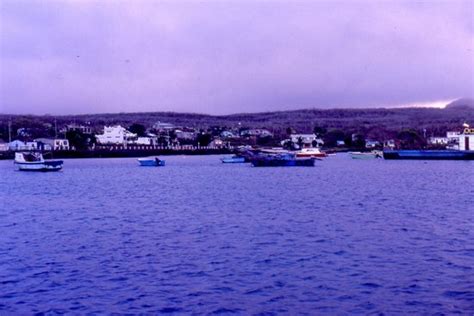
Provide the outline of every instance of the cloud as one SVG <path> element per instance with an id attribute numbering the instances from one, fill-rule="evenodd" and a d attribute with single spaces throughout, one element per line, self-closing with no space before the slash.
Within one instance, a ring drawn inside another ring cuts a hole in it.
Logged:
<path id="1" fill-rule="evenodd" d="M 472 17 L 473 5 L 471 1 L 431 2 L 309 2 L 259 1 L 255 2 L 181 1 L 71 1 L 67 2 L 13 1 L 1 1 L 0 21 L 0 111 L 6 113 L 72 113 L 138 111 L 187 111 L 219 114 L 249 111 L 262 111 L 314 107 L 370 107 L 433 102 L 474 95 L 474 29 Z"/>

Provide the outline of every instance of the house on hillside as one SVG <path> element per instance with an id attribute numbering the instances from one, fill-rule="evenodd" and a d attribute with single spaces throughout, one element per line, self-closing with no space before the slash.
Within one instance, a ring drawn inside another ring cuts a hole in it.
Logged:
<path id="1" fill-rule="evenodd" d="M 217 138 L 213 140 L 208 144 L 208 147 L 215 148 L 220 148 L 224 147 L 224 143 L 221 139 Z"/>
<path id="2" fill-rule="evenodd" d="M 92 130 L 91 126 L 86 125 L 82 125 L 73 123 L 74 124 L 70 124 L 66 125 L 62 131 L 62 132 L 66 133 L 64 132 L 76 131 L 85 134 L 92 134 Z"/>
<path id="3" fill-rule="evenodd" d="M 429 137 L 427 141 L 429 145 L 441 145 L 443 146 L 448 144 L 449 142 L 449 141 L 448 137 Z"/>
<path id="4" fill-rule="evenodd" d="M 157 131 L 160 132 L 168 132 L 175 129 L 176 128 L 175 125 L 174 125 L 170 123 L 162 122 L 159 121 L 155 123 L 152 128 Z"/>
<path id="5" fill-rule="evenodd" d="M 220 133 L 220 137 L 225 138 L 234 138 L 239 137 L 239 135 L 235 135 L 232 131 L 225 130 Z"/>
<path id="6" fill-rule="evenodd" d="M 346 144 L 344 140 L 337 140 L 336 142 L 336 146 L 341 147 L 342 147 L 346 146 Z"/>
<path id="7" fill-rule="evenodd" d="M 373 149 L 378 147 L 382 144 L 379 141 L 367 139 L 365 141 L 365 148 L 369 149 Z"/>
<path id="8" fill-rule="evenodd" d="M 196 139 L 197 135 L 198 134 L 194 131 L 187 130 L 183 130 L 177 129 L 179 130 L 175 130 L 175 134 L 177 139 L 181 141 L 193 141 Z"/>
<path id="9" fill-rule="evenodd" d="M 324 141 L 315 134 L 291 134 L 290 137 L 291 142 L 292 142 L 299 145 L 301 143 L 303 148 L 304 147 L 319 147 L 323 145 L 324 145 Z"/>
<path id="10" fill-rule="evenodd" d="M 97 143 L 100 144 L 125 144 L 136 141 L 138 134 L 132 133 L 120 125 L 115 126 L 104 126 L 104 130 L 103 134 L 96 135 Z"/>
<path id="11" fill-rule="evenodd" d="M 9 144 L 7 143 L 2 139 L 0 139 L 0 152 L 7 151 L 9 150 Z"/>
<path id="12" fill-rule="evenodd" d="M 251 136 L 260 137 L 272 137 L 273 135 L 271 132 L 266 129 L 247 129 L 242 131 L 241 131 L 240 135 L 244 137 L 253 137 Z"/>
<path id="13" fill-rule="evenodd" d="M 53 138 L 55 139 L 45 138 L 37 138 L 39 139 L 35 139 L 35 141 L 38 145 L 37 149 L 42 150 L 70 150 L 69 140 L 65 139 L 61 139 Z"/>

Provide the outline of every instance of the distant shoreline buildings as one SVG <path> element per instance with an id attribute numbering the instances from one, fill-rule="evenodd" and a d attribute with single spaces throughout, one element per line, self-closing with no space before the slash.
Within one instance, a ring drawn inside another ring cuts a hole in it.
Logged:
<path id="1" fill-rule="evenodd" d="M 124 148 L 131 150 L 137 149 L 194 148 L 232 149 L 238 146 L 280 146 L 290 149 L 298 149 L 315 147 L 338 148 L 356 148 L 368 150 L 385 148 L 389 149 L 424 146 L 426 148 L 441 148 L 463 150 L 474 148 L 473 137 L 465 136 L 474 131 L 466 124 L 459 131 L 448 131 L 445 136 L 432 136 L 424 138 L 413 131 L 400 132 L 397 138 L 373 139 L 359 133 L 352 133 L 348 139 L 343 132 L 331 134 L 323 129 L 315 128 L 315 133 L 304 134 L 298 133 L 294 128 L 288 128 L 285 135 L 276 135 L 267 128 L 247 128 L 239 126 L 234 128 L 214 126 L 205 130 L 179 126 L 169 123 L 159 121 L 149 127 L 136 123 L 132 124 L 127 128 L 120 124 L 112 125 L 104 125 L 101 130 L 95 130 L 92 126 L 85 124 L 72 123 L 62 126 L 58 135 L 54 126 L 56 137 L 47 137 L 47 131 L 51 132 L 52 126 L 46 126 L 43 131 L 25 126 L 18 129 L 15 134 L 16 138 L 8 142 L 0 139 L 0 152 L 33 150 L 42 151 L 79 151 L 112 148 L 110 149 Z M 42 134 L 41 137 L 33 137 Z"/>

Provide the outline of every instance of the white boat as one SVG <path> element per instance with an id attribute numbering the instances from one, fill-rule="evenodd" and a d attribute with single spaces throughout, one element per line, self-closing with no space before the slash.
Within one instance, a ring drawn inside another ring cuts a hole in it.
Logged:
<path id="1" fill-rule="evenodd" d="M 370 159 L 381 158 L 383 157 L 383 153 L 379 151 L 374 151 L 376 150 L 369 152 L 351 152 L 349 153 L 353 160 L 354 159 Z"/>
<path id="2" fill-rule="evenodd" d="M 138 161 L 141 167 L 142 166 L 151 166 L 149 167 L 165 166 L 165 161 L 160 159 L 157 157 L 148 157 L 146 158 L 139 158 Z"/>
<path id="3" fill-rule="evenodd" d="M 320 149 L 318 148 L 304 148 L 299 151 L 296 152 L 296 157 L 299 158 L 323 158 L 329 156 L 324 152 L 320 151 Z"/>
<path id="4" fill-rule="evenodd" d="M 63 160 L 45 160 L 42 154 L 38 152 L 16 152 L 15 155 L 14 164 L 18 170 L 23 171 L 58 171 L 62 169 L 63 164 Z"/>

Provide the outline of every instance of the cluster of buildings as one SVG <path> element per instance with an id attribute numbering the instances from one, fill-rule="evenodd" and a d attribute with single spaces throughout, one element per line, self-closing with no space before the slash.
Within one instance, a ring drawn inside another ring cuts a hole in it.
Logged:
<path id="1" fill-rule="evenodd" d="M 95 132 L 90 125 L 69 124 L 60 129 L 58 134 L 66 136 L 68 132 L 78 132 L 82 134 L 89 135 L 92 140 L 89 145 L 90 148 L 109 146 L 124 146 L 130 148 L 137 146 L 155 146 L 168 147 L 184 145 L 203 146 L 215 148 L 224 147 L 233 142 L 243 139 L 257 139 L 274 136 L 268 129 L 225 129 L 215 128 L 215 130 L 202 131 L 187 127 L 178 127 L 170 123 L 160 122 L 156 122 L 151 128 L 144 130 L 144 133 L 135 133 L 120 125 L 104 126 L 100 132 Z M 21 133 L 17 130 L 17 135 L 22 139 L 30 139 L 28 141 L 17 139 L 7 143 L 0 140 L 0 151 L 45 150 L 43 151 L 66 150 L 75 150 L 74 146 L 66 137 L 40 138 L 31 139 L 28 134 L 25 128 L 21 128 Z M 200 144 L 200 136 L 205 134 L 208 136 L 205 140 L 205 144 Z"/>
<path id="2" fill-rule="evenodd" d="M 70 124 L 60 129 L 60 135 L 65 135 L 69 132 L 76 132 L 89 137 L 85 148 L 105 147 L 109 146 L 133 148 L 135 146 L 152 146 L 169 147 L 186 145 L 200 147 L 220 148 L 253 143 L 258 143 L 258 140 L 271 139 L 273 144 L 281 137 L 264 128 L 234 128 L 234 129 L 214 127 L 204 131 L 188 127 L 178 127 L 170 123 L 157 122 L 150 128 L 146 130 L 144 126 L 137 124 L 142 128 L 139 135 L 120 125 L 104 126 L 100 132 L 96 133 L 90 125 Z M 74 140 L 64 137 L 44 138 L 37 138 L 25 137 L 28 129 L 22 128 L 16 134 L 22 139 L 31 139 L 27 141 L 17 139 L 6 143 L 0 139 L 0 151 L 40 150 L 45 151 L 66 150 L 75 150 Z M 449 149 L 474 150 L 474 137 L 471 137 L 474 132 L 466 123 L 462 132 L 448 131 L 445 137 L 430 137 L 425 139 L 431 147 L 443 147 Z M 299 134 L 292 130 L 290 135 L 279 143 L 284 147 L 289 146 L 295 148 L 322 147 L 325 143 L 319 134 Z M 366 149 L 393 148 L 397 147 L 397 141 L 393 140 L 380 141 L 363 138 L 362 135 L 352 134 L 352 145 L 362 140 Z M 339 138 L 336 142 L 332 141 L 330 146 L 347 147 L 346 141 Z"/>
<path id="3" fill-rule="evenodd" d="M 31 141 L 14 140 L 8 143 L 0 141 L 0 151 L 25 151 L 40 150 L 44 151 L 59 150 L 70 150 L 71 148 L 68 140 L 63 138 L 39 138 Z"/>

